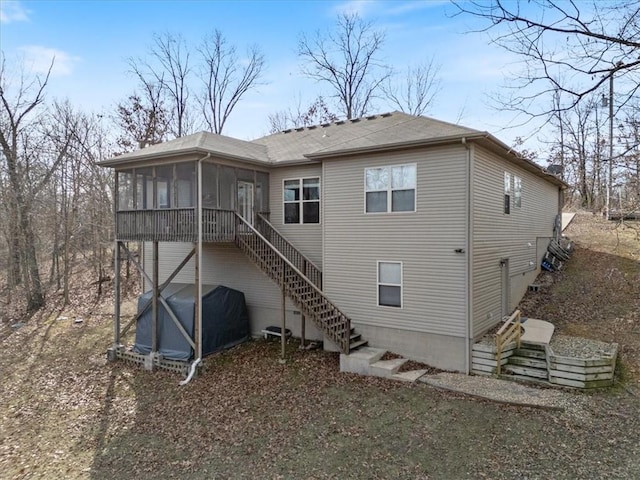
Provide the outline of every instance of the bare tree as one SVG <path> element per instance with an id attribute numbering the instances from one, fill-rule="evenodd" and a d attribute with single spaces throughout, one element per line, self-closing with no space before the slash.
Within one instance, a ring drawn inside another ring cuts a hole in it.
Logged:
<path id="1" fill-rule="evenodd" d="M 28 311 L 35 311 L 45 304 L 44 291 L 40 276 L 37 253 L 37 234 L 34 228 L 35 219 L 33 214 L 34 200 L 39 192 L 43 191 L 56 169 L 66 157 L 71 139 L 69 133 L 73 127 L 69 123 L 60 125 L 57 132 L 61 135 L 52 135 L 43 128 L 46 119 L 46 112 L 42 107 L 44 100 L 44 94 L 53 64 L 53 60 L 46 75 L 27 78 L 23 72 L 15 86 L 8 81 L 6 66 L 3 58 L 0 70 L 0 146 L 7 173 L 7 184 L 10 190 L 9 217 L 16 222 L 16 227 L 9 234 L 18 236 L 9 240 L 11 252 L 10 259 L 11 270 L 20 268 L 25 289 Z M 19 245 L 19 251 L 14 250 Z"/>
<path id="2" fill-rule="evenodd" d="M 383 84 L 391 74 L 390 69 L 384 65 L 379 57 L 385 38 L 384 33 L 373 29 L 373 24 L 364 21 L 356 14 L 345 13 L 338 16 L 335 31 L 324 34 L 317 32 L 314 37 L 310 38 L 303 34 L 298 41 L 298 54 L 303 60 L 302 72 L 307 76 L 328 86 L 332 92 L 330 96 L 337 100 L 341 114 L 349 119 L 366 115 Z"/>
<path id="3" fill-rule="evenodd" d="M 137 58 L 129 58 L 129 65 L 132 72 L 139 80 L 146 94 L 151 89 L 160 88 L 169 106 L 170 118 L 168 119 L 169 131 L 173 136 L 178 137 L 191 133 L 193 128 L 193 121 L 190 110 L 190 96 L 189 81 L 192 71 L 188 46 L 182 36 L 166 32 L 161 34 L 154 34 L 153 42 L 148 52 L 148 60 Z"/>
<path id="4" fill-rule="evenodd" d="M 322 96 L 318 96 L 305 110 L 302 109 L 300 101 L 298 101 L 296 110 L 289 109 L 280 111 L 269 115 L 268 119 L 270 126 L 269 133 L 274 133 L 292 128 L 296 128 L 305 127 L 333 122 L 338 120 L 338 116 L 330 111 Z"/>
<path id="5" fill-rule="evenodd" d="M 215 30 L 210 36 L 206 37 L 199 49 L 203 61 L 202 72 L 202 79 L 204 83 L 204 90 L 199 100 L 205 122 L 208 128 L 215 133 L 221 134 L 227 120 L 239 101 L 247 92 L 258 85 L 265 66 L 265 59 L 258 46 L 254 45 L 248 48 L 245 58 L 240 59 L 235 46 L 228 44 L 221 31 Z"/>
<path id="6" fill-rule="evenodd" d="M 640 7 L 637 2 L 620 1 L 616 2 L 559 2 L 548 0 L 533 0 L 529 2 L 493 0 L 488 2 L 482 1 L 454 2 L 457 7 L 457 14 L 467 14 L 487 21 L 483 30 L 493 33 L 493 42 L 520 57 L 525 65 L 504 91 L 508 93 L 499 97 L 501 108 L 509 108 L 530 118 L 538 116 L 548 117 L 554 113 L 538 101 L 543 94 L 554 95 L 561 91 L 567 100 L 561 107 L 568 111 L 598 90 L 614 75 L 617 80 L 618 106 L 623 106 L 638 93 L 640 86 L 640 38 L 638 34 L 640 27 Z"/>
<path id="7" fill-rule="evenodd" d="M 123 153 L 138 148 L 142 148 L 165 141 L 168 128 L 168 118 L 169 114 L 162 99 L 161 89 L 157 84 L 143 83 L 142 93 L 136 92 L 117 104 L 114 120 L 121 132 L 118 137 L 117 142 Z"/>
<path id="8" fill-rule="evenodd" d="M 433 57 L 431 59 L 419 65 L 407 67 L 403 75 L 396 75 L 388 78 L 382 88 L 385 97 L 397 108 L 402 112 L 414 115 L 422 115 L 432 106 L 437 95 L 441 89 L 440 81 L 437 77 L 441 66 L 434 64 Z"/>

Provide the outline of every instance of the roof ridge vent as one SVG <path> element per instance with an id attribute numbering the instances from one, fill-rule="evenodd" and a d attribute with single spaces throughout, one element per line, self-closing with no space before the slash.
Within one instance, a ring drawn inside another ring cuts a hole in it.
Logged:
<path id="1" fill-rule="evenodd" d="M 367 116 L 366 119 L 368 120 L 372 120 L 377 118 L 377 115 L 369 115 L 371 116 Z"/>
<path id="2" fill-rule="evenodd" d="M 353 118 L 355 119 L 350 119 L 351 124 L 352 123 L 356 123 L 360 121 L 362 119 L 358 118 Z"/>
<path id="3" fill-rule="evenodd" d="M 392 116 L 392 113 L 390 112 L 386 112 L 388 113 L 384 113 L 380 115 L 380 116 L 384 118 Z"/>

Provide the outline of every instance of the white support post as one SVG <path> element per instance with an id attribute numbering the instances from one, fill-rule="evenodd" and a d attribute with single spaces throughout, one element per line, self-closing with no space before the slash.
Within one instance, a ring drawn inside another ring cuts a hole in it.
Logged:
<path id="1" fill-rule="evenodd" d="M 203 238 L 202 225 L 203 221 L 202 212 L 202 160 L 197 162 L 197 234 L 196 257 L 196 293 L 197 297 L 196 304 L 197 343 L 196 341 L 197 348 L 195 354 L 197 359 L 202 359 L 202 281 L 201 277 L 202 267 L 202 242 Z"/>

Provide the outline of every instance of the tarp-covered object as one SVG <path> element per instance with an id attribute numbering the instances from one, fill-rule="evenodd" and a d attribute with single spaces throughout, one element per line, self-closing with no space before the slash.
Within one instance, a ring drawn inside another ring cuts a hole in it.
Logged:
<path id="1" fill-rule="evenodd" d="M 202 348 L 203 356 L 234 346 L 249 339 L 250 335 L 249 318 L 244 296 L 242 292 L 223 286 L 202 285 Z M 192 359 L 194 352 L 162 304 L 158 301 L 158 350 L 165 358 L 186 361 Z M 160 293 L 191 338 L 195 329 L 195 285 L 171 283 Z M 152 308 L 150 303 L 137 322 L 134 352 L 146 354 L 151 352 L 152 322 Z M 145 305 L 152 297 L 152 290 L 139 296 L 138 301 L 138 313 Z"/>

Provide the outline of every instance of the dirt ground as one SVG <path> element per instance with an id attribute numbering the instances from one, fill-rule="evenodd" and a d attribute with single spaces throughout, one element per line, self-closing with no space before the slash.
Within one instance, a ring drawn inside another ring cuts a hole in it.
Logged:
<path id="1" fill-rule="evenodd" d="M 92 307 L 88 297 L 64 310 L 52 308 L 32 318 L 22 328 L 8 332 L 0 342 L 0 479 L 218 478 L 284 478 L 513 479 L 640 478 L 640 390 L 638 382 L 638 293 L 640 273 L 639 250 L 634 249 L 630 230 L 624 233 L 624 246 L 611 250 L 612 226 L 587 216 L 577 218 L 569 233 L 578 241 L 579 248 L 563 273 L 539 279 L 546 285 L 538 294 L 526 298 L 522 306 L 528 316 L 553 320 L 565 334 L 585 333 L 596 338 L 619 342 L 622 350 L 621 375 L 615 388 L 588 393 L 572 392 L 584 407 L 575 410 L 551 411 L 495 404 L 436 390 L 424 384 L 408 384 L 338 373 L 338 355 L 321 351 L 298 351 L 294 340 L 290 343 L 287 364 L 278 364 L 279 343 L 259 340 L 209 358 L 202 374 L 185 387 L 178 387 L 180 377 L 166 372 L 147 372 L 119 362 L 107 364 L 104 353 L 111 340 L 108 296 Z M 604 279 L 618 286 L 603 292 Z M 596 240 L 591 232 L 600 229 L 604 240 Z M 82 313 L 83 323 L 73 322 Z"/>

